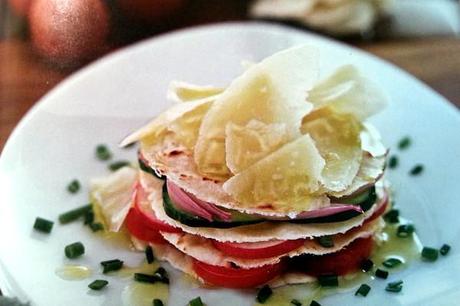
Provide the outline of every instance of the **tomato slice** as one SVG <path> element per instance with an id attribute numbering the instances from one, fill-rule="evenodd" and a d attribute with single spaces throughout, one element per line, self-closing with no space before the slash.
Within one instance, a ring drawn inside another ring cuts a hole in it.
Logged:
<path id="1" fill-rule="evenodd" d="M 207 264 L 197 260 L 193 260 L 193 268 L 199 277 L 209 284 L 229 288 L 252 288 L 266 283 L 277 276 L 281 274 L 285 267 L 284 262 L 260 267 L 247 269 L 217 266 Z"/>
<path id="2" fill-rule="evenodd" d="M 305 255 L 290 259 L 291 269 L 295 271 L 301 271 L 313 276 L 316 276 L 329 274 L 342 275 L 359 270 L 361 263 L 370 256 L 373 246 L 373 240 L 371 236 L 370 237 L 357 239 L 343 249 L 335 253 L 317 256 L 315 255 Z"/>
<path id="3" fill-rule="evenodd" d="M 238 258 L 255 259 L 268 258 L 277 256 L 285 254 L 289 252 L 298 248 L 304 244 L 305 239 L 299 239 L 297 240 L 273 241 L 258 242 L 250 243 L 241 243 L 221 242 L 214 240 L 212 240 L 213 245 L 222 252 L 228 255 L 233 256 Z"/>
<path id="4" fill-rule="evenodd" d="M 148 242 L 158 243 L 162 244 L 167 243 L 157 229 L 153 229 L 149 227 L 142 221 L 142 217 L 139 213 L 135 208 L 131 208 L 129 211 L 125 220 L 125 224 L 130 234 L 139 239 Z"/>

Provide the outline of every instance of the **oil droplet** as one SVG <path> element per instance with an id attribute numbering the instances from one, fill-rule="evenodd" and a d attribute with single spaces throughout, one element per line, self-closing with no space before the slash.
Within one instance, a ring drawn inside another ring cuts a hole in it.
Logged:
<path id="1" fill-rule="evenodd" d="M 77 265 L 65 265 L 67 266 L 60 267 L 55 270 L 55 274 L 62 279 L 67 280 L 82 280 L 88 278 L 92 273 L 91 269 L 85 266 Z"/>
<path id="2" fill-rule="evenodd" d="M 136 273 L 153 274 L 156 270 L 160 266 L 158 262 L 155 262 L 151 264 L 146 263 L 145 261 L 141 266 L 137 267 L 129 267 L 125 266 L 121 269 L 118 271 L 114 272 L 114 275 L 125 278 L 128 277 L 133 277 L 135 272 Z"/>
<path id="3" fill-rule="evenodd" d="M 127 306 L 151 306 L 153 299 L 158 299 L 162 300 L 165 305 L 167 305 L 169 296 L 169 285 L 161 283 L 149 284 L 138 282 L 133 281 L 123 289 L 122 296 L 122 305 Z"/>

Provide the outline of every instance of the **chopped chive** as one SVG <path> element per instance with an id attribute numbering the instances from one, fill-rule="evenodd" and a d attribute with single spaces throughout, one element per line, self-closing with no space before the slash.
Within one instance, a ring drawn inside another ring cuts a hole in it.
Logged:
<path id="1" fill-rule="evenodd" d="M 123 167 L 131 165 L 129 161 L 121 160 L 122 161 L 117 161 L 112 163 L 108 166 L 111 171 L 115 171 L 118 170 Z"/>
<path id="2" fill-rule="evenodd" d="M 407 136 L 403 138 L 398 142 L 398 148 L 401 150 L 407 149 L 411 144 L 411 139 Z"/>
<path id="3" fill-rule="evenodd" d="M 200 297 L 197 297 L 189 301 L 188 305 L 191 306 L 204 306 L 204 305 Z"/>
<path id="4" fill-rule="evenodd" d="M 37 217 L 35 220 L 33 227 L 36 230 L 45 233 L 50 233 L 52 229 L 54 222 L 48 220 L 43 218 Z"/>
<path id="5" fill-rule="evenodd" d="M 448 254 L 451 248 L 450 245 L 446 244 L 443 244 L 441 247 L 439 253 L 440 251 L 440 254 L 444 256 Z"/>
<path id="6" fill-rule="evenodd" d="M 98 222 L 94 223 L 89 224 L 89 226 L 93 232 L 96 232 L 104 229 L 104 227 L 102 223 Z"/>
<path id="7" fill-rule="evenodd" d="M 424 169 L 424 166 L 422 164 L 418 164 L 416 165 L 410 170 L 409 174 L 413 176 L 416 176 L 422 173 Z"/>
<path id="8" fill-rule="evenodd" d="M 84 254 L 85 250 L 84 245 L 80 242 L 76 242 L 66 246 L 64 251 L 67 258 L 72 259 L 80 256 Z"/>
<path id="9" fill-rule="evenodd" d="M 67 189 L 69 192 L 73 194 L 78 192 L 80 189 L 80 182 L 78 180 L 74 179 L 68 184 Z"/>
<path id="10" fill-rule="evenodd" d="M 389 272 L 381 269 L 377 269 L 375 272 L 375 276 L 379 278 L 386 279 L 388 278 Z"/>
<path id="11" fill-rule="evenodd" d="M 330 275 L 322 275 L 318 276 L 318 280 L 320 285 L 323 287 L 337 287 L 338 285 L 338 279 L 337 275 L 332 275 L 332 274 Z"/>
<path id="12" fill-rule="evenodd" d="M 366 259 L 362 261 L 360 267 L 362 271 L 367 272 L 371 270 L 374 265 L 373 261 L 369 259 Z"/>
<path id="13" fill-rule="evenodd" d="M 411 235 L 415 232 L 415 227 L 411 224 L 404 224 L 397 227 L 397 236 L 401 238 L 405 238 L 410 236 Z"/>
<path id="14" fill-rule="evenodd" d="M 314 300 L 312 300 L 310 304 L 310 306 L 321 306 L 321 304 Z"/>
<path id="15" fill-rule="evenodd" d="M 391 210 L 386 213 L 385 213 L 383 217 L 386 222 L 394 224 L 395 223 L 399 223 L 399 210 L 397 209 L 391 209 Z"/>
<path id="16" fill-rule="evenodd" d="M 160 267 L 155 271 L 154 276 L 155 277 L 156 277 L 158 281 L 167 284 L 169 284 L 169 279 L 168 275 L 166 271 L 163 267 Z"/>
<path id="17" fill-rule="evenodd" d="M 296 299 L 292 299 L 290 302 L 292 305 L 297 306 L 302 306 L 302 303 Z"/>
<path id="18" fill-rule="evenodd" d="M 334 244 L 332 236 L 320 236 L 322 237 L 317 237 L 316 240 L 320 245 L 326 248 L 330 248 L 334 246 Z"/>
<path id="19" fill-rule="evenodd" d="M 393 169 L 397 167 L 399 163 L 398 157 L 394 155 L 389 158 L 389 160 L 388 165 L 390 169 Z"/>
<path id="20" fill-rule="evenodd" d="M 103 272 L 104 274 L 112 271 L 116 271 L 120 270 L 123 266 L 123 261 L 122 261 L 118 259 L 114 259 L 112 260 L 103 261 L 100 263 L 103 267 Z"/>
<path id="21" fill-rule="evenodd" d="M 159 299 L 155 299 L 152 301 L 152 305 L 155 306 L 164 306 L 163 302 Z"/>
<path id="22" fill-rule="evenodd" d="M 355 293 L 355 296 L 362 295 L 360 296 L 366 297 L 370 291 L 371 289 L 371 287 L 369 285 L 365 284 L 361 284 L 361 285 Z"/>
<path id="23" fill-rule="evenodd" d="M 88 210 L 84 215 L 84 223 L 85 225 L 89 225 L 93 223 L 94 221 L 94 213 L 92 209 L 90 210 Z"/>
<path id="24" fill-rule="evenodd" d="M 273 292 L 271 288 L 267 285 L 265 285 L 258 291 L 256 299 L 259 303 L 263 304 L 264 303 L 269 299 Z"/>
<path id="25" fill-rule="evenodd" d="M 385 289 L 386 291 L 391 292 L 400 292 L 402 289 L 403 281 L 401 280 L 397 281 L 388 283 Z"/>
<path id="26" fill-rule="evenodd" d="M 109 281 L 103 280 L 98 279 L 89 284 L 88 287 L 93 290 L 100 290 L 107 286 Z"/>
<path id="27" fill-rule="evenodd" d="M 149 283 L 153 283 L 152 284 L 158 281 L 157 277 L 153 275 L 151 275 L 140 273 L 135 273 L 134 275 L 134 279 L 139 282 Z"/>
<path id="28" fill-rule="evenodd" d="M 101 144 L 96 147 L 96 156 L 99 160 L 106 161 L 112 158 L 112 154 L 106 145 Z"/>
<path id="29" fill-rule="evenodd" d="M 402 261 L 400 259 L 396 258 L 388 258 L 382 263 L 383 265 L 384 266 L 388 268 L 394 268 L 402 264 Z"/>
<path id="30" fill-rule="evenodd" d="M 146 259 L 149 264 L 153 263 L 155 259 L 154 257 L 153 250 L 151 246 L 147 246 L 145 250 Z"/>
<path id="31" fill-rule="evenodd" d="M 423 247 L 421 254 L 422 259 L 426 261 L 429 261 L 433 262 L 437 260 L 438 258 L 438 250 L 434 248 L 428 247 Z"/>
<path id="32" fill-rule="evenodd" d="M 61 224 L 65 224 L 73 221 L 85 215 L 88 211 L 92 210 L 92 204 L 88 204 L 81 207 L 71 210 L 60 215 L 59 216 L 59 220 Z"/>

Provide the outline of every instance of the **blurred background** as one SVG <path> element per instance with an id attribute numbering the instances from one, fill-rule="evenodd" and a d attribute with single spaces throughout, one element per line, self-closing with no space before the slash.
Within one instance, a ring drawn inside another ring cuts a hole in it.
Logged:
<path id="1" fill-rule="evenodd" d="M 230 21 L 261 20 L 283 24 L 307 31 L 313 31 L 361 48 L 388 60 L 408 71 L 435 89 L 455 104 L 460 107 L 460 16 L 459 2 L 454 0 L 241 0 L 0 0 L 0 152 L 13 128 L 36 101 L 63 79 L 98 58 L 137 41 L 175 30 L 199 25 Z"/>

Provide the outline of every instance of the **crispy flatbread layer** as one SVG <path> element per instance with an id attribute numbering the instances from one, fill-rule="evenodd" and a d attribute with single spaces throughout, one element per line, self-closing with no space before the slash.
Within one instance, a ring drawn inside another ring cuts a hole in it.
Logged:
<path id="1" fill-rule="evenodd" d="M 368 237 L 381 230 L 384 225 L 384 221 L 380 218 L 376 220 L 363 225 L 362 227 L 351 230 L 344 234 L 335 235 L 333 238 L 334 246 L 329 248 L 323 247 L 314 239 L 309 239 L 300 247 L 284 255 L 269 258 L 259 259 L 246 259 L 229 256 L 217 249 L 210 240 L 199 236 L 185 233 L 170 233 L 162 232 L 163 237 L 180 251 L 202 262 L 212 265 L 230 267 L 234 265 L 244 268 L 253 268 L 280 262 L 281 258 L 286 257 L 294 257 L 304 254 L 323 255 L 339 251 L 358 238 Z"/>
<path id="2" fill-rule="evenodd" d="M 254 242 L 274 240 L 292 240 L 344 233 L 355 227 L 362 225 L 365 219 L 372 215 L 377 208 L 377 205 L 373 205 L 369 210 L 362 214 L 346 221 L 330 223 L 304 224 L 297 224 L 285 222 L 267 222 L 225 229 L 217 228 L 191 227 L 183 224 L 169 217 L 165 212 L 163 206 L 162 189 L 163 181 L 156 179 L 150 174 L 141 171 L 140 176 L 140 182 L 147 193 L 153 210 L 157 218 L 173 226 L 180 228 L 187 233 L 224 242 Z"/>

